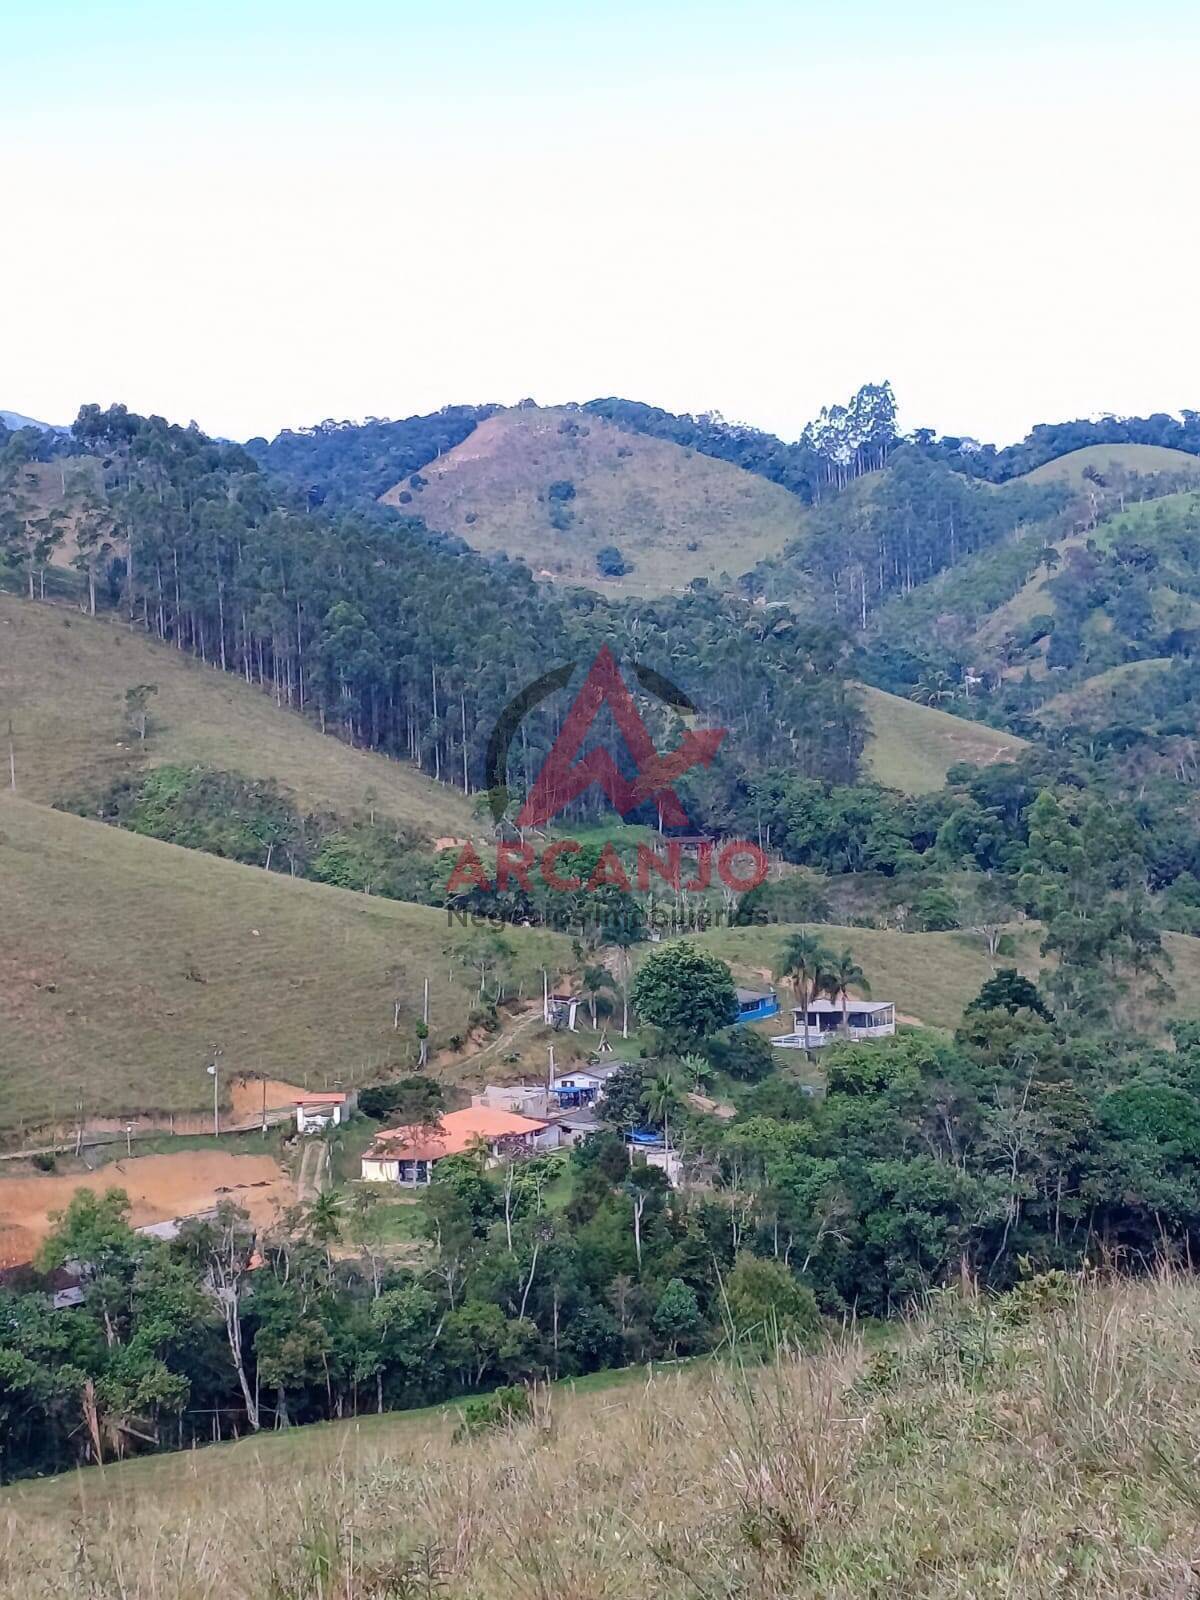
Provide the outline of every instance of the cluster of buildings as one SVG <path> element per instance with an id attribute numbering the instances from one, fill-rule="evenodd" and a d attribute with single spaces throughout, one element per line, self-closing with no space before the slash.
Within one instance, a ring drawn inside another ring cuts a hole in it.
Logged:
<path id="1" fill-rule="evenodd" d="M 607 1081 L 627 1063 L 591 1064 L 551 1073 L 545 1084 L 489 1085 L 463 1110 L 446 1113 L 427 1125 L 411 1124 L 381 1131 L 361 1159 L 361 1176 L 366 1181 L 392 1183 L 415 1188 L 430 1183 L 437 1162 L 451 1155 L 480 1152 L 489 1164 L 570 1147 L 604 1128 L 603 1103 Z M 679 1176 L 680 1158 L 656 1136 L 634 1130 L 626 1138 L 632 1160 L 636 1152 L 650 1164 L 662 1167 L 672 1183 Z"/>
<path id="2" fill-rule="evenodd" d="M 895 1033 L 896 1019 L 894 1002 L 848 999 L 843 1003 L 815 997 L 806 1007 L 794 1006 L 792 1031 L 772 1037 L 771 1043 L 778 1048 L 814 1049 L 845 1038 L 856 1040 L 884 1037 Z M 782 1011 L 775 989 L 760 990 L 738 987 L 736 991 L 736 1012 L 730 1020 L 733 1025 L 743 1025 L 768 1020 Z M 547 995 L 544 1006 L 545 1022 L 553 1027 L 577 1031 L 577 1018 L 583 998 L 569 993 Z"/>
<path id="3" fill-rule="evenodd" d="M 490 1085 L 472 1097 L 471 1106 L 445 1114 L 427 1125 L 409 1124 L 381 1131 L 361 1159 L 362 1179 L 416 1188 L 429 1183 L 437 1162 L 449 1156 L 479 1151 L 489 1164 L 572 1146 L 605 1126 L 603 1106 L 607 1081 L 627 1063 L 615 1061 L 552 1071 L 545 1084 Z M 772 1037 L 771 1043 L 781 1049 L 815 1049 L 839 1039 L 869 1039 L 895 1034 L 895 1004 L 885 1001 L 848 1000 L 842 1005 L 822 998 L 793 1009 L 792 1031 Z M 623 1130 L 631 1161 L 635 1155 L 663 1169 L 673 1185 L 680 1175 L 680 1157 L 650 1130 Z M 765 1020 L 781 1012 L 776 991 L 737 989 L 737 1025 Z M 575 1030 L 580 997 L 569 993 L 546 996 L 546 1019 L 557 1027 Z M 324 1115 L 324 1106 L 305 1107 L 303 1115 Z"/>

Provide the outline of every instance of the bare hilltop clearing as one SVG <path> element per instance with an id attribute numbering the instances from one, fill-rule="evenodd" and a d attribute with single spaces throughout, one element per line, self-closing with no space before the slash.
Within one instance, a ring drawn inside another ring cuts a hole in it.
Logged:
<path id="1" fill-rule="evenodd" d="M 606 593 L 652 595 L 683 591 L 694 578 L 735 577 L 783 549 L 798 534 L 807 510 L 791 492 L 739 467 L 661 439 L 625 431 L 594 415 L 567 408 L 527 408 L 502 411 L 486 419 L 461 443 L 385 493 L 383 502 L 422 517 L 431 529 L 458 535 L 480 552 L 521 558 L 539 576 L 601 589 Z M 604 571 L 599 558 L 607 547 L 617 548 L 630 570 L 623 575 Z"/>

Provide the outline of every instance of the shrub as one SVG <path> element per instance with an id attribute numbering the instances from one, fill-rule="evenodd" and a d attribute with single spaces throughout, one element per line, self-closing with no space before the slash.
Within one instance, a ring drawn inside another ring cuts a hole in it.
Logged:
<path id="1" fill-rule="evenodd" d="M 948 931 L 960 927 L 958 907 L 954 897 L 947 889 L 931 888 L 918 895 L 913 904 L 913 912 L 921 931 L 930 932 Z"/>
<path id="2" fill-rule="evenodd" d="M 499 1024 L 498 1016 L 494 1004 L 473 1007 L 468 1016 L 468 1024 L 471 1029 L 482 1029 L 490 1033 L 497 1031 Z"/>
<path id="3" fill-rule="evenodd" d="M 766 1038 L 746 1027 L 736 1027 L 711 1039 L 706 1046 L 706 1055 L 713 1068 L 748 1083 L 757 1083 L 770 1075 L 776 1065 L 772 1047 Z"/>
<path id="4" fill-rule="evenodd" d="M 454 1442 L 463 1442 L 531 1420 L 532 1412 L 528 1391 L 520 1385 L 501 1386 L 490 1394 L 466 1401 L 460 1409 L 460 1420 L 453 1436 Z"/>
<path id="5" fill-rule="evenodd" d="M 614 577 L 621 576 L 632 570 L 631 564 L 626 562 L 618 547 L 611 545 L 600 548 L 596 555 L 596 562 L 597 568 L 601 575 Z"/>
<path id="6" fill-rule="evenodd" d="M 57 1168 L 57 1161 L 54 1153 L 49 1151 L 38 1151 L 31 1158 L 31 1163 L 36 1170 L 47 1173 L 54 1172 Z"/>
<path id="7" fill-rule="evenodd" d="M 358 1096 L 358 1109 L 365 1116 L 378 1121 L 393 1120 L 400 1124 L 431 1121 L 445 1109 L 445 1094 L 441 1085 L 432 1079 L 416 1076 L 409 1076 L 394 1082 L 361 1089 Z"/>
<path id="8" fill-rule="evenodd" d="M 1003 1009 L 1013 1016 L 1020 1010 L 1027 1010 L 1047 1021 L 1053 1021 L 1053 1015 L 1046 1006 L 1036 985 L 1013 968 L 1002 968 L 984 982 L 978 994 L 965 1009 L 967 1013 Z"/>
<path id="9" fill-rule="evenodd" d="M 820 1319 L 814 1294 L 789 1269 L 778 1262 L 741 1253 L 726 1283 L 726 1299 L 730 1320 L 738 1335 L 762 1346 L 769 1346 L 779 1340 L 811 1347 L 820 1331 Z"/>

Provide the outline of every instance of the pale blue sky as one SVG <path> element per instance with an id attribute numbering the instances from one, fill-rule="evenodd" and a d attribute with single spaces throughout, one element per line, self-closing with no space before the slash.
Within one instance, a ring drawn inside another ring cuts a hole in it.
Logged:
<path id="1" fill-rule="evenodd" d="M 1200 405 L 1200 337 L 1191 303 L 1200 235 L 1195 194 L 1197 7 L 1178 4 L 772 4 L 325 4 L 16 4 L 0 0 L 0 128 L 5 150 L 5 236 L 0 254 L 0 405 L 62 421 L 84 400 L 121 400 L 239 438 L 329 416 L 402 415 L 453 401 L 584 398 L 616 392 L 681 410 L 713 408 L 793 436 L 819 405 L 885 375 L 896 385 L 906 421 L 1008 440 L 1041 419 Z"/>

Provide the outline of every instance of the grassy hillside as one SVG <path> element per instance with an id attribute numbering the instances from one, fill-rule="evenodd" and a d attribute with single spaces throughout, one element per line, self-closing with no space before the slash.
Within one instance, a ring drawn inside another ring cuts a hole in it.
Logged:
<path id="1" fill-rule="evenodd" d="M 598 417 L 560 408 L 508 410 L 484 420 L 466 440 L 421 470 L 422 489 L 406 478 L 381 498 L 421 516 L 431 528 L 458 534 L 478 550 L 518 556 L 543 576 L 619 592 L 651 595 L 684 589 L 692 578 L 741 574 L 797 536 L 805 512 L 799 500 L 781 487 L 740 468 L 662 440 L 623 431 Z M 634 569 L 625 578 L 601 580 L 596 564 L 598 550 L 615 544 Z"/>
<path id="2" fill-rule="evenodd" d="M 212 1093 L 204 1064 L 222 1047 L 225 1072 L 259 1072 L 315 1087 L 362 1080 L 375 1065 L 409 1061 L 424 977 L 431 979 L 434 1045 L 464 1029 L 479 981 L 454 955 L 470 932 L 448 927 L 446 913 L 306 883 L 179 848 L 6 797 L 0 808 L 0 1131 L 57 1114 L 69 1118 L 79 1097 L 90 1115 L 203 1108 Z M 539 991 L 542 962 L 557 968 L 567 941 L 519 929 L 511 934 L 526 992 Z M 399 1032 L 392 1026 L 395 999 L 405 1006 Z"/>
<path id="3" fill-rule="evenodd" d="M 1183 451 L 1161 446 L 1144 444 L 1107 444 L 1083 447 L 1043 464 L 1018 480 L 1028 483 L 1063 482 L 1079 488 L 1084 482 L 1084 472 L 1090 468 L 1103 478 L 1114 470 L 1145 475 L 1160 473 L 1184 473 L 1200 478 L 1200 459 Z"/>
<path id="4" fill-rule="evenodd" d="M 997 650 L 1007 634 L 1020 638 L 1035 615 L 1054 616 L 1058 609 L 1051 586 L 1057 574 L 1066 567 L 1073 553 L 1088 548 L 1102 556 L 1124 543 L 1136 544 L 1151 552 L 1156 564 L 1152 593 L 1154 627 L 1164 635 L 1177 628 L 1191 629 L 1200 624 L 1200 602 L 1196 597 L 1197 580 L 1193 555 L 1195 530 L 1200 513 L 1200 491 L 1182 491 L 1133 504 L 1106 517 L 1086 534 L 1080 533 L 1052 542 L 1060 561 L 1053 570 L 1040 562 L 1038 551 L 1026 565 L 1027 575 L 999 603 L 993 604 L 976 629 L 975 642 L 982 658 Z M 1006 670 L 1005 677 L 1022 677 L 1028 667 L 1035 679 L 1045 676 L 1044 654 L 1047 641 L 1043 638 Z M 975 558 L 974 567 L 997 558 Z"/>
<path id="5" fill-rule="evenodd" d="M 276 781 L 304 807 L 349 815 L 374 805 L 382 814 L 428 835 L 466 833 L 473 822 L 469 804 L 459 791 L 435 783 L 410 766 L 347 747 L 232 674 L 218 672 L 111 620 L 88 618 L 72 611 L 0 595 L 0 730 L 12 719 L 20 796 L 45 803 L 108 784 L 125 772 L 172 762 L 196 763 Z M 150 733 L 143 745 L 132 732 L 122 709 L 125 690 L 141 682 L 158 685 L 150 707 Z"/>
<path id="6" fill-rule="evenodd" d="M 879 783 L 916 795 L 943 787 L 947 768 L 962 761 L 982 766 L 1013 758 L 1027 743 L 1016 736 L 905 699 L 869 686 L 861 686 L 862 699 L 870 728 L 864 760 L 868 774 Z"/>
<path id="7" fill-rule="evenodd" d="M 1015 943 L 1015 955 L 990 958 L 980 935 L 963 930 L 935 933 L 914 933 L 824 924 L 803 925 L 836 952 L 848 946 L 867 975 L 873 999 L 893 1001 L 902 1017 L 936 1027 L 955 1028 L 965 1008 L 998 966 L 1014 966 L 1034 979 L 1045 962 L 1039 951 L 1041 932 L 1038 923 L 1030 922 L 1009 928 Z M 769 975 L 783 943 L 800 926 L 778 925 L 714 930 L 698 936 L 709 949 L 730 964 L 737 976 L 757 979 Z M 1200 1016 L 1200 939 L 1168 932 L 1162 940 L 1175 966 L 1169 976 L 1177 996 L 1168 1013 L 1189 1018 Z"/>
<path id="8" fill-rule="evenodd" d="M 454 1411 L 365 1418 L 12 1487 L 0 1499 L 0 1562 L 9 1592 L 30 1600 L 112 1592 L 131 1600 L 178 1600 L 204 1594 L 228 1600 L 383 1600 L 383 1596 L 443 1596 L 447 1600 L 630 1600 L 738 1596 L 753 1600 L 843 1600 L 1086 1597 L 1183 1597 L 1192 1593 L 1200 1520 L 1190 1445 L 1200 1427 L 1200 1370 L 1193 1356 L 1200 1290 L 1184 1278 L 1075 1290 L 1057 1312 L 951 1299 L 881 1353 L 857 1337 L 813 1357 L 787 1355 L 749 1374 L 721 1361 L 592 1392 L 553 1391 L 542 1427 L 519 1428 L 465 1444 L 453 1443 Z"/>
<path id="9" fill-rule="evenodd" d="M 1132 692 L 1147 679 L 1170 665 L 1169 657 L 1126 663 L 1097 674 L 1075 688 L 1055 695 L 1043 703 L 1038 712 L 1039 719 L 1052 723 L 1085 723 L 1099 728 L 1127 720 L 1124 709 Z"/>
<path id="10" fill-rule="evenodd" d="M 1038 567 L 1018 590 L 1002 605 L 996 608 L 981 626 L 978 637 L 982 640 L 993 640 L 1029 621 L 1040 613 L 1053 613 L 1055 609 L 1054 597 L 1047 591 L 1046 585 L 1057 570 L 1044 565 Z M 1067 551 L 1073 548 L 1083 548 L 1087 541 L 1081 536 L 1072 536 L 1055 542 L 1050 547 L 1058 554 L 1060 565 Z"/>
<path id="11" fill-rule="evenodd" d="M 1200 490 L 1183 490 L 1165 496 L 1133 503 L 1100 523 L 1094 531 L 1094 541 L 1102 549 L 1110 549 L 1121 540 L 1132 539 L 1144 542 L 1161 551 L 1168 550 L 1173 540 L 1182 532 L 1195 533 L 1195 521 L 1200 512 Z"/>
<path id="12" fill-rule="evenodd" d="M 804 927 L 836 951 L 849 946 L 867 976 L 874 999 L 892 1001 L 903 1016 L 933 1026 L 952 1028 L 958 1025 L 964 1008 L 996 968 L 980 936 L 963 931 L 936 933 L 904 933 L 886 930 L 815 924 Z M 737 975 L 768 976 L 787 937 L 800 929 L 795 925 L 771 926 L 713 930 L 698 937 L 709 949 L 731 964 Z M 1041 963 L 1036 927 L 1014 930 L 1018 953 L 999 964 L 1015 965 L 1035 977 Z"/>

